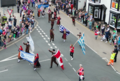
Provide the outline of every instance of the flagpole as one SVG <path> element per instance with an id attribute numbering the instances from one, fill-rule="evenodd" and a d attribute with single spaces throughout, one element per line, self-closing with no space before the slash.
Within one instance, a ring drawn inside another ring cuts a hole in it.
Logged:
<path id="1" fill-rule="evenodd" d="M 74 46 L 75 46 L 79 39 L 74 43 L 73 47 Z"/>

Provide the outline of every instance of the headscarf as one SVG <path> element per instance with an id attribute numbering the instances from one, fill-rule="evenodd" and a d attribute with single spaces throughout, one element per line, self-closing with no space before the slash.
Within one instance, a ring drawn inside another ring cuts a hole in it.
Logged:
<path id="1" fill-rule="evenodd" d="M 35 59 L 39 59 L 39 55 L 38 52 L 35 56 Z"/>
<path id="2" fill-rule="evenodd" d="M 23 49 L 21 45 L 19 48 L 20 51 L 23 51 Z"/>

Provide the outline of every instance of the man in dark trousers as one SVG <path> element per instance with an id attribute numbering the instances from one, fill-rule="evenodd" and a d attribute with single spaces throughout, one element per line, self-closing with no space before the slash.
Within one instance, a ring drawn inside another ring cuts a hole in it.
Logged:
<path id="1" fill-rule="evenodd" d="M 118 50 L 116 45 L 114 51 L 116 54 L 115 55 L 114 62 L 117 62 L 117 58 Z"/>
<path id="2" fill-rule="evenodd" d="M 51 20 L 51 28 L 53 28 L 55 19 L 53 17 Z"/>
<path id="3" fill-rule="evenodd" d="M 52 39 L 53 42 L 54 40 L 54 34 L 53 30 L 55 29 L 51 28 L 50 31 L 50 43 Z"/>
<path id="4" fill-rule="evenodd" d="M 16 27 L 17 20 L 15 16 L 14 19 L 14 27 Z"/>
<path id="5" fill-rule="evenodd" d="M 29 50 L 30 46 L 28 40 L 27 43 L 24 43 L 23 41 L 24 46 L 25 44 L 26 46 L 25 52 L 30 53 Z"/>
<path id="6" fill-rule="evenodd" d="M 52 53 L 51 61 L 51 65 L 50 68 L 52 68 L 53 61 L 58 67 L 58 63 L 56 61 L 56 57 L 54 56 L 55 52 L 55 49 L 54 48 L 52 52 L 51 50 L 48 51 Z"/>

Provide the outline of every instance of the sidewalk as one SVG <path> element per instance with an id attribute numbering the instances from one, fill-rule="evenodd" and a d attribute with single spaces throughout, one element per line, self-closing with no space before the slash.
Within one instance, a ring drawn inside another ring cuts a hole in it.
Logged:
<path id="1" fill-rule="evenodd" d="M 111 53 L 113 50 L 115 48 L 107 43 L 101 42 L 101 38 L 99 36 L 97 40 L 95 40 L 94 32 L 90 30 L 82 24 L 77 21 L 76 22 L 76 26 L 73 26 L 72 21 L 72 19 L 66 15 L 63 11 L 60 11 L 60 14 L 57 15 L 61 17 L 61 24 L 65 26 L 71 33 L 77 37 L 77 34 L 80 32 L 85 33 L 85 43 L 90 49 L 91 47 L 91 51 L 92 50 L 101 57 L 101 60 L 103 58 L 106 62 L 108 58 L 109 61 Z M 119 67 L 120 63 L 120 56 L 118 53 L 117 62 L 118 63 L 114 63 L 114 66 L 116 70 L 120 72 L 120 65 Z M 107 61 L 106 63 L 105 67 L 107 65 Z M 69 24 L 66 24 L 67 23 Z"/>

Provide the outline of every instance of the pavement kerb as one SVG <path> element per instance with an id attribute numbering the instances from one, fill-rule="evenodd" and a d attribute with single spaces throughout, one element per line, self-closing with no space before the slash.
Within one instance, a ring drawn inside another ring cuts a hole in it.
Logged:
<path id="1" fill-rule="evenodd" d="M 7 48 L 18 42 L 24 38 L 26 37 L 36 29 L 36 27 L 37 25 L 38 27 L 38 23 L 36 19 L 35 22 L 36 20 L 36 25 L 35 23 L 36 26 L 34 26 L 34 29 L 30 32 L 28 32 L 30 33 L 20 37 L 15 40 L 10 42 L 11 43 L 6 46 Z M 0 49 L 0 51 L 4 50 L 5 49 Z"/>

